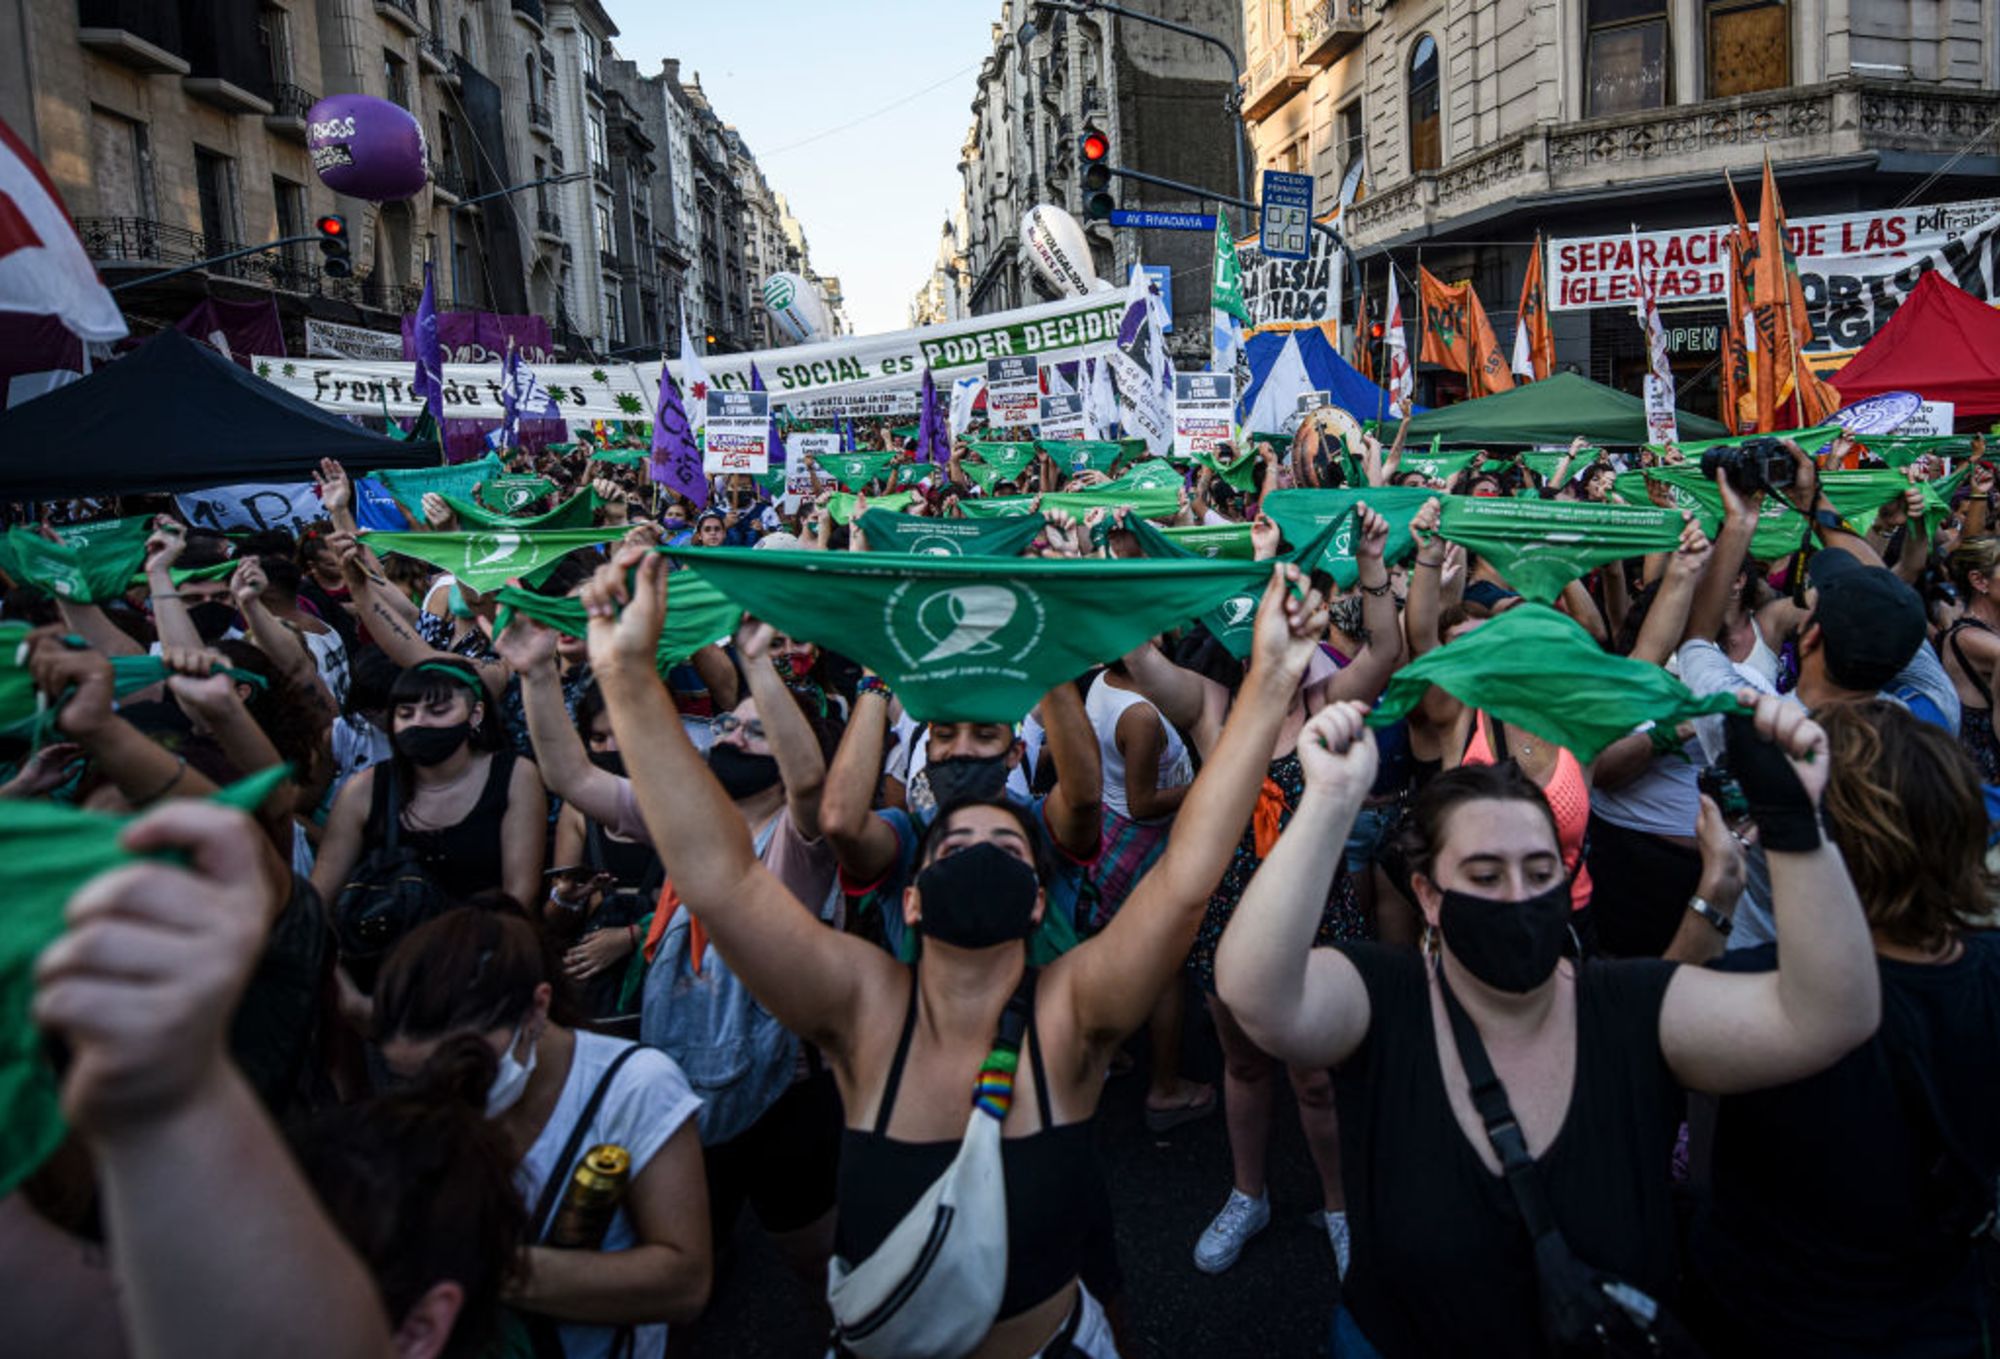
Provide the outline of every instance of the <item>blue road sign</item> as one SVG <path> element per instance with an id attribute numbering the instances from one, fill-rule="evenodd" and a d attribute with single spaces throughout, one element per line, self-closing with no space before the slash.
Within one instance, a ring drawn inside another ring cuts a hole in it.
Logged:
<path id="1" fill-rule="evenodd" d="M 1109 223 L 1115 227 L 1213 232 L 1216 225 L 1216 216 L 1211 214 L 1115 209 L 1110 214 Z"/>
<path id="2" fill-rule="evenodd" d="M 1266 169 L 1261 184 L 1260 249 L 1265 258 L 1301 260 L 1308 259 L 1313 208 L 1314 181 L 1312 176 Z"/>

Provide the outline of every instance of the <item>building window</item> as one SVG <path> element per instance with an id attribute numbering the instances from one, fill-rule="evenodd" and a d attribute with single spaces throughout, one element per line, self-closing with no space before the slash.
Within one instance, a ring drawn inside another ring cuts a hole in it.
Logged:
<path id="1" fill-rule="evenodd" d="M 1343 184 L 1351 168 L 1362 163 L 1365 147 L 1362 102 L 1357 98 L 1338 110 L 1336 117 L 1336 131 L 1338 139 L 1338 180 Z"/>
<path id="2" fill-rule="evenodd" d="M 594 207 L 599 250 L 610 253 L 616 253 L 616 247 L 612 216 L 608 206 L 600 202 Z"/>
<path id="3" fill-rule="evenodd" d="M 91 175 L 96 191 L 99 215 L 157 220 L 157 214 L 148 129 L 146 125 L 99 108 L 91 109 L 92 160 Z"/>
<path id="4" fill-rule="evenodd" d="M 595 80 L 599 78 L 599 67 L 598 40 L 586 31 L 579 30 L 579 39 L 583 70 L 586 79 Z"/>
<path id="5" fill-rule="evenodd" d="M 240 236 L 237 229 L 235 167 L 230 157 L 196 146 L 195 151 L 195 166 L 201 230 L 210 254 L 234 244 Z"/>
<path id="6" fill-rule="evenodd" d="M 1666 0 L 1588 0 L 1586 58 L 1587 116 L 1613 115 L 1663 107 L 1668 99 Z"/>
<path id="7" fill-rule="evenodd" d="M 1790 83 L 1789 56 L 1789 6 L 1781 0 L 1710 0 L 1706 7 L 1707 95 L 1716 98 L 1781 88 Z"/>
<path id="8" fill-rule="evenodd" d="M 608 155 L 604 123 L 599 115 L 592 113 L 587 118 L 588 149 L 593 169 L 608 167 Z"/>
<path id="9" fill-rule="evenodd" d="M 384 68 L 385 96 L 389 101 L 408 109 L 411 102 L 407 63 L 397 53 L 384 50 Z"/>
<path id="10" fill-rule="evenodd" d="M 273 175 L 272 185 L 277 234 L 282 238 L 305 234 L 306 202 L 304 185 Z M 302 291 L 309 275 L 309 256 L 304 245 L 291 245 L 283 249 L 283 268 L 285 275 L 281 286 Z"/>
<path id="11" fill-rule="evenodd" d="M 615 347 L 623 344 L 625 336 L 622 312 L 615 293 L 608 290 L 603 294 L 603 306 L 608 336 L 610 344 Z"/>
<path id="12" fill-rule="evenodd" d="M 1412 52 L 1409 69 L 1408 109 L 1410 122 L 1409 145 L 1412 171 L 1436 170 L 1441 165 L 1440 64 L 1438 48 L 1432 37 L 1427 34 L 1420 36 Z"/>
<path id="13" fill-rule="evenodd" d="M 270 78 L 276 84 L 293 84 L 293 65 L 288 12 L 282 9 L 266 7 L 260 10 L 256 22 L 259 45 L 263 50 Z"/>

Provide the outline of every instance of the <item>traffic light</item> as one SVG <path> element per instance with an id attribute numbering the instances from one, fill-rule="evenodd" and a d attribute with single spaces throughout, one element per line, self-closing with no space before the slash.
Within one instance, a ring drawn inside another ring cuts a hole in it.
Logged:
<path id="1" fill-rule="evenodd" d="M 1079 148 L 1082 165 L 1081 180 L 1084 195 L 1083 202 L 1086 217 L 1093 220 L 1107 219 L 1117 205 L 1110 191 L 1112 176 L 1109 160 L 1112 145 L 1109 136 L 1097 127 L 1086 125 L 1080 137 Z"/>
<path id="2" fill-rule="evenodd" d="M 322 271 L 329 278 L 345 278 L 351 276 L 352 268 L 345 218 L 337 214 L 328 214 L 318 218 L 316 222 L 320 247 L 323 254 Z"/>

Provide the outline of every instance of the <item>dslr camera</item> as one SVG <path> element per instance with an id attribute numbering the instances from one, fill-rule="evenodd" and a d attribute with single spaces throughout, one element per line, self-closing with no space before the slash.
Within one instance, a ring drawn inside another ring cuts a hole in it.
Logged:
<path id="1" fill-rule="evenodd" d="M 1774 437 L 1757 437 L 1733 446 L 1723 445 L 1707 449 L 1701 454 L 1700 469 L 1702 475 L 1712 480 L 1726 479 L 1742 494 L 1784 490 L 1794 484 L 1796 468 L 1792 456 Z"/>

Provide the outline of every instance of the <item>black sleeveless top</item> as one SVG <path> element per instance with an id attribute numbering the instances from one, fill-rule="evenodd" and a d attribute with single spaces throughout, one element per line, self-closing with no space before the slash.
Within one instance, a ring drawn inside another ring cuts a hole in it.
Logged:
<path id="1" fill-rule="evenodd" d="M 1032 1007 L 1025 1042 L 1032 1066 L 1042 1129 L 1024 1137 L 1004 1137 L 1001 1144 L 1007 1203 L 1008 1273 L 998 1319 L 1004 1321 L 1046 1301 L 1078 1276 L 1089 1211 L 1103 1196 L 1092 1136 L 1094 1117 L 1055 1127 Z M 911 1142 L 892 1140 L 887 1133 L 917 1018 L 916 972 L 912 969 L 909 1008 L 872 1132 L 844 1129 L 837 1184 L 836 1255 L 854 1263 L 871 1255 L 959 1152 L 961 1141 Z M 967 1112 L 969 1116 L 971 1083 L 967 1085 Z"/>
<path id="2" fill-rule="evenodd" d="M 511 751 L 493 751 L 487 779 L 477 803 L 459 823 L 437 830 L 411 829 L 406 818 L 399 824 L 401 841 L 419 851 L 426 873 L 452 900 L 463 901 L 481 892 L 502 889 L 502 828 L 515 756 Z M 368 847 L 380 845 L 386 837 L 389 783 L 387 765 L 375 771 L 371 812 L 364 832 Z M 406 794 L 396 810 L 400 817 L 407 811 L 409 800 Z"/>

